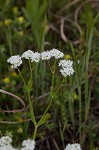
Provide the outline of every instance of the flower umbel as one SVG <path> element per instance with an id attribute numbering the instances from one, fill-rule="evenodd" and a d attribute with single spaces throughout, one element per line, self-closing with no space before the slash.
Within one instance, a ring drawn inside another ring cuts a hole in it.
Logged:
<path id="1" fill-rule="evenodd" d="M 26 140 L 24 140 L 22 144 L 23 148 L 20 149 L 22 150 L 34 150 L 35 148 L 35 141 L 30 139 Z"/>
<path id="2" fill-rule="evenodd" d="M 50 50 L 51 57 L 55 57 L 57 59 L 61 58 L 65 55 L 57 49 L 53 48 L 55 49 Z"/>
<path id="3" fill-rule="evenodd" d="M 73 75 L 74 71 L 74 70 L 71 66 L 70 68 L 66 68 L 60 69 L 61 74 L 65 77 L 68 76 Z"/>
<path id="4" fill-rule="evenodd" d="M 13 139 L 8 136 L 2 136 L 4 137 L 0 138 L 0 146 L 2 147 L 7 145 L 11 145 L 12 141 L 12 140 Z"/>
<path id="5" fill-rule="evenodd" d="M 68 144 L 64 150 L 82 150 L 80 144 L 76 143 L 74 144 Z"/>
<path id="6" fill-rule="evenodd" d="M 39 62 L 40 60 L 40 53 L 36 52 L 34 52 L 31 57 L 31 62 Z"/>
<path id="7" fill-rule="evenodd" d="M 53 57 L 55 57 L 57 59 L 61 58 L 65 55 L 63 53 L 58 50 L 54 48 L 55 49 L 53 49 L 49 51 L 43 51 L 41 54 L 41 59 L 44 60 L 48 60 Z"/>
<path id="8" fill-rule="evenodd" d="M 32 54 L 33 56 L 33 51 L 29 50 L 27 51 L 25 51 L 22 55 L 21 57 L 27 59 L 31 59 Z"/>
<path id="9" fill-rule="evenodd" d="M 40 53 L 31 51 L 32 50 L 29 50 L 27 51 L 22 54 L 22 58 L 29 59 L 30 59 L 31 62 L 39 62 L 40 60 Z"/>
<path id="10" fill-rule="evenodd" d="M 67 68 L 68 66 L 68 68 L 73 66 L 73 61 L 69 60 L 62 60 L 59 62 L 59 66 L 63 66 L 61 67 L 65 68 L 63 67 Z"/>
<path id="11" fill-rule="evenodd" d="M 16 68 L 20 66 L 22 63 L 21 57 L 18 55 L 14 55 L 16 56 L 11 56 L 8 60 L 7 58 L 7 62 L 11 64 L 12 66 L 12 68 Z"/>
<path id="12" fill-rule="evenodd" d="M 43 51 L 41 54 L 41 59 L 44 60 L 48 60 L 52 57 L 50 51 Z"/>
<path id="13" fill-rule="evenodd" d="M 62 60 L 60 61 L 58 66 L 60 67 L 61 65 L 62 69 L 60 69 L 61 74 L 65 77 L 68 76 L 73 75 L 74 71 L 73 66 L 73 61 L 67 60 Z"/>

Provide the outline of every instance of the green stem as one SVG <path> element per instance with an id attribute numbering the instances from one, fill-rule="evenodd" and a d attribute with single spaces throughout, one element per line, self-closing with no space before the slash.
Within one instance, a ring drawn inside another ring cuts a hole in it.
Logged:
<path id="1" fill-rule="evenodd" d="M 37 129 L 37 124 L 35 119 L 34 112 L 31 100 L 30 96 L 32 83 L 32 73 L 33 67 L 31 65 L 30 60 L 29 60 L 30 74 L 29 89 L 28 86 L 27 87 L 26 83 L 22 75 L 22 74 L 18 68 L 17 69 L 24 83 L 24 85 L 27 91 L 28 95 L 28 99 L 30 107 L 30 112 L 32 121 L 34 124 L 35 128 L 33 138 L 35 141 Z"/>
<path id="2" fill-rule="evenodd" d="M 43 63 L 41 60 L 41 68 L 40 66 L 41 71 L 42 83 L 42 93 L 44 93 L 44 86 L 45 88 L 44 83 L 45 71 L 45 66 L 46 68 L 45 60 Z"/>
<path id="3" fill-rule="evenodd" d="M 53 92 L 54 79 L 54 73 L 52 77 L 52 81 L 51 94 L 51 98 L 49 103 L 43 115 L 42 114 L 42 118 L 45 116 L 49 109 L 52 103 L 54 97 Z"/>
<path id="4" fill-rule="evenodd" d="M 81 124 L 82 120 L 81 117 L 82 119 L 81 110 L 82 110 L 81 103 L 81 87 L 80 85 L 78 90 L 79 94 L 79 132 L 80 144 L 81 142 Z"/>
<path id="5" fill-rule="evenodd" d="M 56 91 L 54 95 L 57 95 L 59 91 L 62 86 L 63 82 L 64 84 L 65 78 L 63 78 L 61 82 Z"/>
<path id="6" fill-rule="evenodd" d="M 54 71 L 52 73 L 52 80 L 51 93 L 51 98 L 49 103 L 47 107 L 42 116 L 42 118 L 45 116 L 49 109 L 52 103 L 54 96 L 53 92 L 54 94 L 53 90 L 54 92 L 54 83 L 55 71 L 55 67 L 57 66 L 54 66 Z"/>
<path id="7" fill-rule="evenodd" d="M 50 60 L 47 60 L 49 67 L 51 71 L 52 74 L 53 72 L 52 68 L 49 61 Z"/>
<path id="8" fill-rule="evenodd" d="M 81 82 L 79 77 L 77 65 L 76 66 L 76 70 L 77 84 L 78 91 L 79 101 L 79 133 L 80 145 L 82 142 L 81 138 L 82 140 L 81 136 L 82 136 L 81 130 L 82 124 L 81 125 L 82 119 L 82 113 L 81 115 L 82 109 L 81 96 Z"/>
<path id="9" fill-rule="evenodd" d="M 32 77 L 33 67 L 31 65 L 30 58 L 29 61 L 30 74 L 29 87 L 30 92 L 31 91 L 32 83 L 33 85 Z"/>
<path id="10" fill-rule="evenodd" d="M 79 133 L 80 145 L 82 142 L 82 134 L 81 130 L 82 126 L 82 104 L 81 99 L 82 101 L 81 94 L 81 81 L 79 75 L 78 64 L 76 60 L 76 70 L 77 84 L 78 91 L 79 101 Z"/>
<path id="11" fill-rule="evenodd" d="M 79 133 L 80 145 L 82 142 L 82 134 L 81 130 L 82 126 L 82 104 L 81 99 L 82 101 L 81 94 L 81 81 L 79 77 L 78 69 L 77 62 L 76 65 L 76 70 L 77 84 L 78 91 L 79 101 Z"/>
<path id="12" fill-rule="evenodd" d="M 33 136 L 33 140 L 37 139 L 36 138 L 37 130 L 38 126 L 35 126 L 34 135 Z"/>
<path id="13" fill-rule="evenodd" d="M 82 136 L 81 128 L 82 116 L 81 111 L 82 113 L 82 109 L 81 96 L 81 81 L 78 73 L 79 73 L 78 67 L 78 63 L 77 60 L 78 60 L 76 56 L 75 51 L 73 47 L 72 43 L 70 43 L 72 51 L 75 61 L 75 69 L 77 81 L 77 85 L 79 98 L 79 131 L 78 129 L 79 134 L 80 144 L 82 143 L 81 140 L 81 134 Z"/>
<path id="14" fill-rule="evenodd" d="M 51 93 L 51 97 L 53 97 L 54 89 L 55 76 L 56 66 L 56 59 L 55 59 L 53 72 L 52 73 L 52 82 Z"/>
<path id="15" fill-rule="evenodd" d="M 52 96 L 48 105 L 42 117 L 43 118 L 45 116 L 49 109 L 52 103 L 54 96 Z"/>
<path id="16" fill-rule="evenodd" d="M 30 91 L 26 90 L 28 91 L 28 97 L 30 108 L 30 110 L 32 121 L 34 124 L 35 127 L 36 125 L 37 124 L 35 119 L 34 112 L 32 104 L 30 97 Z"/>
<path id="17" fill-rule="evenodd" d="M 68 99 L 69 109 L 70 113 L 71 121 L 74 127 L 74 114 L 73 111 L 74 113 L 73 108 L 73 104 L 72 99 Z M 72 93 L 71 94 L 72 96 Z"/>
<path id="18" fill-rule="evenodd" d="M 17 69 L 23 81 L 25 88 L 27 87 L 26 83 L 22 75 L 22 74 L 18 68 Z"/>
<path id="19" fill-rule="evenodd" d="M 51 93 L 51 98 L 53 96 L 54 86 L 54 72 L 52 75 L 52 80 Z"/>

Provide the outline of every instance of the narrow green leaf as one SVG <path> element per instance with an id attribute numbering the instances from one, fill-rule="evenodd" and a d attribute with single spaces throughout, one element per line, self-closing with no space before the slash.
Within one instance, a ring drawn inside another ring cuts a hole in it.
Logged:
<path id="1" fill-rule="evenodd" d="M 93 22 L 95 23 L 93 24 L 94 26 L 97 21 L 99 17 L 99 13 L 98 13 L 95 18 Z"/>
<path id="2" fill-rule="evenodd" d="M 58 145 L 54 139 L 52 139 L 54 143 L 56 150 L 60 150 L 59 146 Z"/>
<path id="3" fill-rule="evenodd" d="M 60 121 L 59 123 L 60 135 L 63 145 L 63 147 L 65 147 L 64 138 L 64 136 L 61 123 Z"/>
<path id="4" fill-rule="evenodd" d="M 44 14 L 45 16 L 45 12 L 47 7 L 47 0 L 45 0 L 41 6 L 39 12 L 40 10 L 40 16 L 39 16 L 41 19 Z"/>
<path id="5" fill-rule="evenodd" d="M 46 122 L 51 116 L 48 112 L 45 116 L 40 119 L 37 125 L 40 126 Z"/>

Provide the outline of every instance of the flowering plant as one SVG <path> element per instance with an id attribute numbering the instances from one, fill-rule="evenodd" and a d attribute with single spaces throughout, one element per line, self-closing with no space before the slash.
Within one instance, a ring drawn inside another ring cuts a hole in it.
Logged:
<path id="1" fill-rule="evenodd" d="M 2 136 L 4 137 L 0 138 L 0 150 L 19 150 L 17 149 L 13 148 L 12 143 L 12 138 L 8 136 Z M 28 140 L 24 140 L 22 143 L 22 148 L 20 150 L 34 150 L 35 148 L 35 141 L 30 139 L 26 139 Z"/>
<path id="2" fill-rule="evenodd" d="M 4 137 L 0 138 L 0 150 L 34 150 L 35 148 L 35 141 L 30 139 L 24 140 L 22 143 L 22 148 L 18 149 L 13 148 L 12 144 L 12 140 L 13 141 L 11 137 L 7 136 L 2 136 Z M 66 148 L 63 150 L 82 150 L 80 144 L 76 143 L 74 144 L 67 144 Z"/>
<path id="3" fill-rule="evenodd" d="M 33 123 L 35 128 L 34 131 L 33 136 L 33 140 L 35 141 L 37 133 L 37 131 L 38 127 L 45 123 L 50 117 L 50 114 L 48 112 L 49 109 L 55 96 L 59 91 L 61 88 L 62 83 L 64 82 L 66 77 L 74 74 L 73 63 L 73 61 L 69 60 L 62 59 L 59 63 L 58 60 L 64 57 L 64 54 L 58 50 L 57 49 L 53 49 L 48 51 L 43 51 L 42 53 L 34 52 L 31 50 L 29 50 L 23 53 L 22 56 L 17 55 L 13 56 L 12 56 L 6 61 L 12 65 L 11 67 L 17 69 L 23 81 L 24 85 L 24 86 L 27 91 L 28 100 L 30 108 L 31 119 Z M 33 105 L 32 104 L 30 95 L 31 95 L 32 88 L 33 84 L 32 78 L 33 74 L 33 68 L 35 63 L 39 63 L 41 61 L 47 61 L 49 68 L 52 74 L 52 83 L 50 93 L 50 100 L 48 105 L 39 121 L 37 122 L 35 118 Z M 26 82 L 19 68 L 20 65 L 22 65 L 23 61 L 21 60 L 25 58 L 27 61 L 28 59 L 29 64 L 30 74 L 30 78 L 28 84 Z M 55 83 L 55 76 L 57 64 L 58 62 L 58 66 L 61 67 L 60 72 L 63 77 L 63 78 L 57 89 L 54 89 Z M 54 66 L 51 65 L 50 61 L 52 58 L 54 62 Z M 25 148 L 21 149 L 23 150 Z M 23 145 L 24 147 L 24 144 Z"/>

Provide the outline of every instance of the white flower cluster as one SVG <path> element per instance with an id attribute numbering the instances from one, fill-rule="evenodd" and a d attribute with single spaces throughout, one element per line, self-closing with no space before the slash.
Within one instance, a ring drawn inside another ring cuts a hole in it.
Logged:
<path id="1" fill-rule="evenodd" d="M 49 60 L 51 57 L 50 51 L 43 51 L 41 54 L 41 59 L 44 60 Z"/>
<path id="2" fill-rule="evenodd" d="M 36 63 L 40 61 L 40 57 L 42 61 L 43 60 L 48 60 L 53 57 L 57 59 L 61 58 L 65 55 L 63 53 L 56 49 L 53 49 L 49 51 L 43 51 L 42 53 L 34 52 L 30 50 L 24 52 L 21 57 L 18 55 L 12 56 L 6 61 L 12 65 L 12 68 L 16 68 L 20 66 L 22 63 L 22 59 L 20 58 L 30 59 L 31 62 L 36 62 Z"/>
<path id="3" fill-rule="evenodd" d="M 0 138 L 0 150 L 34 150 L 35 148 L 35 141 L 33 140 L 27 139 L 29 140 L 24 140 L 22 144 L 22 148 L 20 149 L 16 149 L 12 147 L 12 139 L 8 136 L 4 136 Z"/>
<path id="4" fill-rule="evenodd" d="M 64 150 L 82 150 L 80 144 L 76 143 L 74 144 L 68 144 Z"/>
<path id="5" fill-rule="evenodd" d="M 58 65 L 60 67 L 62 67 L 62 69 L 60 69 L 61 74 L 65 77 L 68 76 L 75 74 L 74 73 L 73 65 L 73 61 L 67 60 L 61 60 Z"/>
<path id="6" fill-rule="evenodd" d="M 8 136 L 2 136 L 4 137 L 0 138 L 0 150 L 16 150 L 18 149 L 14 149 L 11 144 L 12 143 L 12 139 Z"/>
<path id="7" fill-rule="evenodd" d="M 36 52 L 34 52 L 31 59 L 31 62 L 36 62 L 36 63 L 40 61 L 40 53 Z"/>
<path id="8" fill-rule="evenodd" d="M 62 60 L 59 62 L 59 66 L 62 66 L 63 68 L 72 67 L 73 65 L 73 61 L 67 60 Z"/>
<path id="9" fill-rule="evenodd" d="M 34 51 L 29 50 L 27 51 L 22 54 L 22 58 L 29 59 L 31 59 L 33 52 Z"/>
<path id="10" fill-rule="evenodd" d="M 56 49 L 53 49 L 49 51 L 45 51 L 41 53 L 41 59 L 44 60 L 48 60 L 53 57 L 55 57 L 57 59 L 61 58 L 65 55 L 63 53 Z"/>
<path id="11" fill-rule="evenodd" d="M 31 51 L 32 50 L 29 50 L 27 51 L 22 54 L 22 58 L 29 59 L 32 61 L 30 62 L 39 62 L 40 60 L 40 53 Z"/>
<path id="12" fill-rule="evenodd" d="M 4 137 L 0 138 L 0 146 L 10 145 L 12 143 L 12 139 L 8 136 L 2 136 Z"/>
<path id="13" fill-rule="evenodd" d="M 12 68 L 16 68 L 22 64 L 22 61 L 20 56 L 18 55 L 14 55 L 16 56 L 12 56 L 6 61 L 12 65 Z"/>
<path id="14" fill-rule="evenodd" d="M 34 150 L 35 148 L 35 141 L 30 139 L 26 140 L 24 140 L 22 144 L 23 148 L 20 149 L 22 150 Z"/>
<path id="15" fill-rule="evenodd" d="M 55 57 L 57 59 L 64 57 L 64 54 L 58 50 L 56 49 L 52 49 L 51 51 L 50 49 L 51 57 Z"/>

